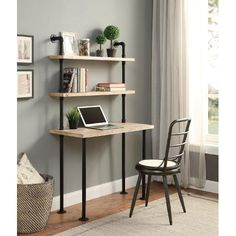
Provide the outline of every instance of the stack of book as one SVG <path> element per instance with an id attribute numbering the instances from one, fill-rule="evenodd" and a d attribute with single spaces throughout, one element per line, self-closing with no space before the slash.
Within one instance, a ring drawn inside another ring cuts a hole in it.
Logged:
<path id="1" fill-rule="evenodd" d="M 68 68 L 64 68 L 63 79 L 63 92 L 68 93 L 75 92 L 73 93 L 82 92 L 86 92 L 87 90 L 88 71 L 88 69 L 86 68 L 80 68 L 66 67 Z"/>
<path id="2" fill-rule="evenodd" d="M 124 91 L 126 90 L 125 83 L 98 83 L 96 86 L 96 91 Z"/>

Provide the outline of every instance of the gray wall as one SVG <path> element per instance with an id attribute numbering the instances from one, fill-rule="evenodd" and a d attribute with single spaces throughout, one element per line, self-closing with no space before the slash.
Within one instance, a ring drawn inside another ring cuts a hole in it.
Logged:
<path id="1" fill-rule="evenodd" d="M 17 153 L 26 152 L 35 168 L 42 173 L 47 173 L 55 177 L 55 195 L 59 194 L 59 141 L 58 137 L 48 134 L 48 129 L 59 127 L 59 104 L 58 99 L 49 97 L 48 92 L 58 91 L 59 83 L 58 84 L 59 68 L 58 63 L 48 60 L 47 56 L 58 52 L 57 44 L 53 44 L 48 40 L 51 34 L 57 34 L 62 31 L 78 32 L 80 38 L 91 38 L 91 51 L 94 52 L 97 48 L 94 42 L 95 35 L 98 30 L 102 30 L 109 24 L 117 25 L 120 29 L 120 40 L 126 43 L 126 53 L 128 57 L 133 57 L 137 60 L 133 63 L 127 63 L 126 76 L 128 89 L 134 89 L 137 94 L 127 96 L 127 121 L 150 123 L 150 79 L 151 23 L 152 1 L 138 0 L 86 0 L 52 0 L 48 1 L 28 0 L 18 0 L 17 33 L 34 35 L 34 66 L 18 66 L 18 69 L 34 69 L 34 99 L 18 100 L 17 105 L 18 119 L 17 134 L 18 142 Z M 92 186 L 111 181 L 121 178 L 121 136 L 93 138 L 87 142 L 87 186 Z M 65 193 L 81 189 L 81 143 L 80 139 L 65 138 Z M 121 63 L 112 64 L 100 62 L 80 62 L 71 64 L 80 67 L 89 67 L 89 90 L 98 82 L 121 81 Z M 80 105 L 101 104 L 110 121 L 121 121 L 121 97 L 104 97 L 90 98 L 66 99 L 64 112 L 67 112 L 70 107 Z M 136 175 L 134 167 L 141 156 L 141 133 L 127 134 L 126 151 L 127 159 L 126 176 Z M 150 156 L 150 135 L 148 135 L 148 143 L 147 152 Z M 121 55 L 121 49 L 118 49 L 118 55 Z M 103 49 L 108 48 L 108 41 Z M 67 125 L 66 118 L 64 124 Z"/>
<path id="2" fill-rule="evenodd" d="M 42 173 L 47 173 L 55 177 L 55 196 L 59 193 L 59 138 L 48 134 L 48 129 L 59 127 L 59 104 L 58 99 L 48 97 L 47 93 L 57 91 L 59 86 L 58 82 L 59 70 L 58 63 L 48 60 L 47 56 L 58 53 L 57 44 L 53 44 L 48 40 L 51 34 L 57 34 L 62 31 L 78 32 L 80 38 L 91 38 L 91 52 L 96 50 L 97 46 L 94 42 L 96 32 L 103 29 L 109 24 L 117 25 L 121 32 L 119 40 L 126 42 L 126 53 L 128 57 L 133 57 L 137 60 L 133 63 L 127 63 L 126 70 L 127 88 L 136 90 L 136 95 L 126 96 L 127 106 L 126 112 L 127 121 L 151 123 L 151 99 L 150 95 L 151 87 L 150 81 L 151 65 L 151 36 L 152 14 L 152 1 L 138 0 L 86 0 L 52 0 L 48 1 L 26 0 L 18 0 L 18 10 L 17 33 L 34 35 L 34 66 L 18 66 L 19 69 L 34 69 L 34 98 L 27 100 L 18 100 L 17 106 L 18 116 L 17 136 L 18 140 L 17 150 L 19 155 L 22 151 L 27 153 L 33 165 Z M 121 178 L 121 135 L 111 137 L 95 138 L 88 140 L 87 171 L 87 185 L 92 186 L 111 181 Z M 65 138 L 65 193 L 81 189 L 81 143 L 79 139 Z M 98 82 L 107 81 L 121 81 L 121 63 L 114 64 L 99 62 L 79 62 L 71 65 L 89 68 L 89 90 Z M 65 113 L 70 107 L 80 105 L 101 104 L 110 121 L 121 121 L 121 97 L 102 97 L 92 98 L 65 99 Z M 127 158 L 126 175 L 131 176 L 136 174 L 134 167 L 141 156 L 141 133 L 127 134 L 126 143 L 126 154 Z M 207 154 L 206 160 L 207 174 L 207 180 L 218 181 L 218 158 Z M 147 157 L 151 152 L 150 132 L 148 132 L 147 147 Z M 194 163 L 192 161 L 191 176 L 195 176 Z M 122 50 L 118 49 L 119 56 Z M 109 41 L 104 47 L 108 47 Z"/>

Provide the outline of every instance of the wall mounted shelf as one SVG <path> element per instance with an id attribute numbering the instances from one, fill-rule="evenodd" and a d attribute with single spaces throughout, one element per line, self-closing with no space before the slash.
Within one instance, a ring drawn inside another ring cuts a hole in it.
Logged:
<path id="1" fill-rule="evenodd" d="M 106 136 L 124 133 L 128 133 L 133 132 L 147 130 L 152 129 L 155 127 L 152 125 L 136 123 L 114 123 L 113 124 L 121 127 L 116 129 L 102 130 L 90 129 L 86 128 L 68 129 L 61 130 L 59 129 L 50 129 L 49 132 L 50 134 L 61 135 L 69 137 L 82 138 L 82 139 L 89 138 Z"/>
<path id="2" fill-rule="evenodd" d="M 52 42 L 59 41 L 60 55 L 49 55 L 48 58 L 50 60 L 59 62 L 59 87 L 60 85 L 59 92 L 50 92 L 48 95 L 52 97 L 59 97 L 60 125 L 58 130 L 53 129 L 49 130 L 49 133 L 59 135 L 60 170 L 60 208 L 58 213 L 64 213 L 64 144 L 64 136 L 78 137 L 82 138 L 82 203 L 82 215 L 80 219 L 82 221 L 89 220 L 86 216 L 86 139 L 89 133 L 91 137 L 115 134 L 119 130 L 100 132 L 98 136 L 98 131 L 93 131 L 86 129 L 78 129 L 77 131 L 64 129 L 64 98 L 72 97 L 76 98 L 77 97 L 104 96 L 121 95 L 122 101 L 122 118 L 121 123 L 125 127 L 118 132 L 122 134 L 122 168 L 121 172 L 122 180 L 122 189 L 121 194 L 126 194 L 125 187 L 125 133 L 134 131 L 143 130 L 143 157 L 144 159 L 145 147 L 145 133 L 146 129 L 152 129 L 152 126 L 147 126 L 143 124 L 133 124 L 126 124 L 125 110 L 126 106 L 125 101 L 126 95 L 135 94 L 135 90 L 117 91 L 93 91 L 81 93 L 63 93 L 63 73 L 64 65 L 65 61 L 72 62 L 70 61 L 85 62 L 93 61 L 98 62 L 121 62 L 122 66 L 121 83 L 125 83 L 125 66 L 126 62 L 133 62 L 136 60 L 133 58 L 125 58 L 125 42 L 119 42 L 122 47 L 122 57 L 106 57 L 86 56 L 66 55 L 62 55 L 63 47 L 63 40 L 61 36 L 52 35 L 50 38 Z M 142 196 L 144 199 L 145 191 L 145 180 L 143 176 L 142 180 L 143 182 L 142 192 Z"/>
<path id="3" fill-rule="evenodd" d="M 111 91 L 101 92 L 93 91 L 81 93 L 66 93 L 50 92 L 48 95 L 51 97 L 82 97 L 99 96 L 111 96 L 115 95 L 130 94 L 135 94 L 135 91 L 133 90 L 127 90 L 125 91 L 117 91 L 109 92 Z"/>
<path id="4" fill-rule="evenodd" d="M 83 56 L 65 55 L 51 55 L 47 57 L 51 60 L 75 60 L 92 61 L 99 61 L 116 62 L 123 62 L 121 61 L 128 62 L 134 62 L 135 60 L 134 58 L 130 58 L 114 57 L 105 57 L 87 56 Z"/>

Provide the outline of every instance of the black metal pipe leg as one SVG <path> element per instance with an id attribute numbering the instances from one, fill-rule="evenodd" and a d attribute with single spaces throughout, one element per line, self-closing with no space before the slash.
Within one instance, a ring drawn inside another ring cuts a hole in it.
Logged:
<path id="1" fill-rule="evenodd" d="M 125 190 L 125 149 L 126 151 L 125 144 L 125 133 L 122 133 L 122 191 L 119 193 L 123 194 L 127 194 L 127 192 Z M 125 123 L 126 121 L 125 113 L 126 109 L 125 103 L 126 97 L 126 95 L 124 94 L 122 94 L 122 123 Z M 122 47 L 122 57 L 125 57 L 125 43 L 123 42 L 117 42 L 116 45 L 117 46 L 121 45 Z M 125 63 L 123 60 L 122 65 L 122 83 L 125 83 Z"/>
<path id="2" fill-rule="evenodd" d="M 122 192 L 121 190 L 120 194 L 127 194 L 127 192 L 125 190 L 125 133 L 122 133 Z"/>
<path id="3" fill-rule="evenodd" d="M 58 212 L 60 214 L 67 212 L 64 209 L 64 136 L 60 135 L 60 145 L 59 149 L 60 155 L 60 208 Z M 63 101 L 64 101 L 62 97 L 61 96 L 59 104 L 60 112 L 60 130 L 62 130 L 64 129 L 63 124 Z M 63 65 L 63 61 L 60 61 L 60 70 Z M 60 82 L 62 78 L 60 73 Z"/>
<path id="4" fill-rule="evenodd" d="M 146 130 L 143 130 L 143 134 L 142 145 L 142 160 L 144 160 L 146 155 Z M 145 176 L 143 173 L 142 180 L 142 197 L 139 199 L 144 200 L 145 200 Z"/>
<path id="5" fill-rule="evenodd" d="M 137 197 L 139 188 L 140 187 L 141 179 L 142 176 L 140 172 L 137 180 L 137 182 L 134 193 L 131 205 L 129 217 L 132 217 L 133 212 Z"/>
<path id="6" fill-rule="evenodd" d="M 64 209 L 64 157 L 63 152 L 64 154 L 63 146 L 63 142 L 64 136 L 60 136 L 60 208 L 58 212 L 58 214 L 62 214 L 66 212 Z"/>
<path id="7" fill-rule="evenodd" d="M 145 182 L 145 176 L 143 173 L 142 178 L 142 195 L 140 199 L 141 200 L 145 200 L 145 185 L 146 187 Z"/>
<path id="8" fill-rule="evenodd" d="M 149 197 L 150 189 L 151 179 L 151 175 L 148 175 L 148 181 L 146 193 L 145 205 L 147 208 Z"/>
<path id="9" fill-rule="evenodd" d="M 174 180 L 175 184 L 178 194 L 182 207 L 183 211 L 186 212 L 186 210 L 184 202 L 181 191 L 178 181 L 177 176 L 175 175 L 173 175 Z"/>
<path id="10" fill-rule="evenodd" d="M 167 178 L 166 176 L 163 176 L 163 184 L 165 192 L 166 204 L 168 213 L 169 221 L 170 225 L 172 225 L 172 221 L 171 208 L 170 202 L 168 189 Z"/>
<path id="11" fill-rule="evenodd" d="M 58 212 L 60 214 L 67 212 L 64 209 L 64 136 L 60 135 L 60 145 L 59 149 L 60 153 L 60 208 Z M 60 97 L 59 103 L 60 119 L 60 130 L 62 130 L 64 129 L 63 124 L 63 118 L 64 114 L 63 109 L 63 104 L 64 100 L 63 97 Z M 59 83 L 60 87 L 59 89 L 61 93 L 63 90 L 63 60 L 59 60 L 60 74 L 60 79 Z M 62 54 L 63 42 L 63 38 L 60 36 L 54 36 L 52 34 L 51 39 L 52 41 L 59 40 L 60 46 L 60 54 Z"/>
<path id="12" fill-rule="evenodd" d="M 81 221 L 86 221 L 89 219 L 86 216 L 86 139 L 82 139 L 82 217 L 78 219 Z"/>

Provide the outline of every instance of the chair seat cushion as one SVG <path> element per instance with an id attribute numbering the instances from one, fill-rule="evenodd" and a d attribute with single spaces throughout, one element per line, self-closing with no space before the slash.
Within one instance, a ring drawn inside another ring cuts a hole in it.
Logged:
<path id="1" fill-rule="evenodd" d="M 145 159 L 147 160 L 142 160 L 137 164 L 144 166 L 148 168 L 155 169 L 162 169 L 164 168 L 164 164 L 163 160 L 153 159 Z M 167 169 L 174 169 L 179 167 L 179 166 L 176 162 L 172 161 L 167 161 Z"/>

